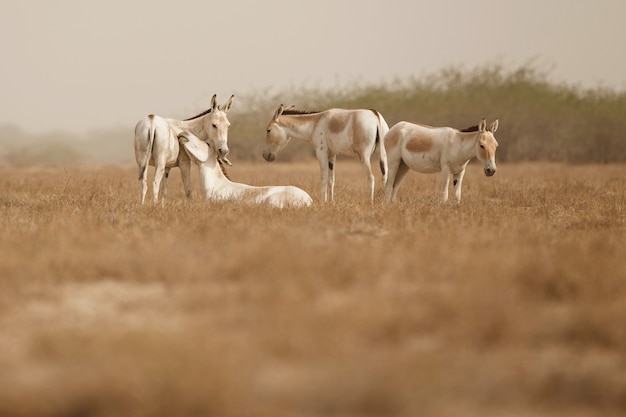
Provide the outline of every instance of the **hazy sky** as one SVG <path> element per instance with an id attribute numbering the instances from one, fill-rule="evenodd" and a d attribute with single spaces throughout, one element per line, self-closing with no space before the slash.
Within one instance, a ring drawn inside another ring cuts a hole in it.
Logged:
<path id="1" fill-rule="evenodd" d="M 55 129 L 81 134 L 93 129 L 125 126 L 132 130 L 137 120 L 150 112 L 171 117 L 186 117 L 208 107 L 211 95 L 217 93 L 221 104 L 233 93 L 275 91 L 289 86 L 332 87 L 355 81 L 364 83 L 386 81 L 399 77 L 429 74 L 451 65 L 467 68 L 497 63 L 513 68 L 531 61 L 549 72 L 552 79 L 588 87 L 604 86 L 622 91 L 626 89 L 626 23 L 626 0 L 314 0 L 175 0 L 110 0 L 99 2 L 84 0 L 0 0 L 0 44 L 2 55 L 0 70 L 0 125 L 13 124 L 33 133 Z"/>

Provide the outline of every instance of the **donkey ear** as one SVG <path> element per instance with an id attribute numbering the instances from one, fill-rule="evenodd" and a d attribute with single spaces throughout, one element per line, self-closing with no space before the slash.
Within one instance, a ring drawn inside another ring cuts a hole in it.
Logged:
<path id="1" fill-rule="evenodd" d="M 235 96 L 233 95 L 232 94 L 229 100 L 224 106 L 223 110 L 225 113 L 229 113 L 228 112 L 232 106 L 234 99 Z"/>
<path id="2" fill-rule="evenodd" d="M 493 133 L 495 133 L 498 127 L 499 123 L 499 119 L 496 119 L 491 125 L 489 130 Z"/>
<path id="3" fill-rule="evenodd" d="M 283 113 L 284 109 L 284 108 L 283 104 L 280 104 L 276 110 L 274 115 L 273 118 L 275 120 L 277 120 L 279 116 Z"/>
<path id="4" fill-rule="evenodd" d="M 484 117 L 479 124 L 478 130 L 481 132 L 484 132 L 486 129 L 486 120 Z"/>
<path id="5" fill-rule="evenodd" d="M 216 110 L 218 106 L 217 101 L 217 96 L 218 95 L 214 94 L 211 100 L 211 108 L 212 110 Z"/>
<path id="6" fill-rule="evenodd" d="M 209 149 L 208 144 L 200 140 L 196 136 L 189 132 L 181 132 L 178 136 L 179 141 L 183 146 L 190 157 L 198 162 L 204 162 L 208 160 L 209 154 Z"/>

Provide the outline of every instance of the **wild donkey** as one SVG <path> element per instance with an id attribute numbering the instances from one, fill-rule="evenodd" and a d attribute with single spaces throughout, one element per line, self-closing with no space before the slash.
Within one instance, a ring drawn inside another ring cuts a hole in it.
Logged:
<path id="1" fill-rule="evenodd" d="M 181 132 L 178 137 L 186 152 L 193 161 L 199 165 L 201 185 L 207 199 L 214 200 L 230 200 L 256 204 L 267 204 L 277 208 L 310 206 L 313 200 L 306 192 L 299 188 L 292 186 L 254 186 L 230 181 L 224 171 L 222 163 L 231 164 L 225 157 L 221 157 L 210 147 L 204 142 L 198 139 L 194 134 L 187 132 Z"/>
<path id="2" fill-rule="evenodd" d="M 152 114 L 140 120 L 135 127 L 135 140 L 134 145 L 136 161 L 139 169 L 139 179 L 141 183 L 141 203 L 144 204 L 147 191 L 148 171 L 148 165 L 155 166 L 155 173 L 152 190 L 154 204 L 157 204 L 162 180 L 162 204 L 164 204 L 167 190 L 167 181 L 170 169 L 176 166 L 180 167 L 182 180 L 187 198 L 191 198 L 190 168 L 191 164 L 189 158 L 185 152 L 179 152 L 178 134 L 182 131 L 189 131 L 193 133 L 200 139 L 207 142 L 220 156 L 225 157 L 229 152 L 227 140 L 228 130 L 230 123 L 226 115 L 232 106 L 234 96 L 223 106 L 218 106 L 216 94 L 214 95 L 209 109 L 189 119 L 179 120 L 160 117 Z"/>
<path id="3" fill-rule="evenodd" d="M 487 176 L 493 176 L 497 169 L 495 159 L 496 151 L 498 144 L 494 136 L 498 126 L 497 118 L 486 130 L 486 120 L 482 119 L 479 125 L 462 130 L 445 127 L 438 128 L 406 122 L 399 122 L 390 129 L 385 138 L 385 144 L 388 151 L 388 163 L 389 167 L 388 178 L 385 188 L 387 200 L 390 201 L 395 198 L 400 184 L 410 169 L 423 173 L 441 172 L 441 184 L 442 200 L 444 204 L 448 199 L 448 190 L 450 177 L 452 175 L 456 201 L 460 204 L 461 198 L 461 189 L 466 166 L 473 157 L 477 157 L 483 164 L 484 171 Z"/>
<path id="4" fill-rule="evenodd" d="M 263 155 L 266 161 L 271 162 L 292 138 L 309 141 L 313 146 L 320 165 L 321 175 L 321 197 L 327 202 L 327 190 L 330 185 L 330 200 L 334 202 L 335 164 L 337 155 L 354 155 L 358 156 L 368 180 L 370 191 L 370 200 L 373 204 L 375 180 L 371 170 L 370 159 L 377 145 L 379 148 L 381 169 L 383 173 L 383 183 L 386 183 L 387 159 L 383 139 L 389 128 L 383 116 L 377 111 L 360 109 L 356 110 L 332 109 L 320 112 L 310 112 L 284 108 L 282 103 L 277 109 L 268 125 Z"/>

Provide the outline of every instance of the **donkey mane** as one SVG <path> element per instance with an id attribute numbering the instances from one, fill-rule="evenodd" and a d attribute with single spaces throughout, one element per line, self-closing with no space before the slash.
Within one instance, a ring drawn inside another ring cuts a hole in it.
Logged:
<path id="1" fill-rule="evenodd" d="M 321 112 L 319 111 L 310 111 L 294 109 L 285 109 L 282 113 L 282 114 L 287 115 L 301 115 L 316 114 Z"/>
<path id="2" fill-rule="evenodd" d="M 226 169 L 224 162 L 222 162 L 218 157 L 218 163 L 220 168 L 222 172 L 226 178 L 226 179 L 231 180 Z"/>
<path id="3" fill-rule="evenodd" d="M 211 113 L 212 109 L 213 108 L 208 108 L 210 109 L 206 110 L 199 114 L 190 118 L 184 119 L 184 121 L 190 121 L 201 117 L 210 113 Z"/>
<path id="4" fill-rule="evenodd" d="M 478 125 L 474 125 L 460 130 L 460 132 L 468 133 L 471 132 L 475 132 L 479 131 L 479 127 Z"/>

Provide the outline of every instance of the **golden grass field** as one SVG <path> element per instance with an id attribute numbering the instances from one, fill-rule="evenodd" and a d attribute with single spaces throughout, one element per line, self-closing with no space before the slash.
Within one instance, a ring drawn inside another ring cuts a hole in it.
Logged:
<path id="1" fill-rule="evenodd" d="M 279 163 L 236 163 L 230 178 L 252 184 L 295 184 L 307 190 L 317 202 L 312 208 L 286 211 L 227 203 L 185 202 L 178 170 L 173 170 L 166 207 L 140 206 L 135 166 L 0 166 L 0 416 L 251 416 L 626 416 L 626 165 L 500 164 L 498 174 L 487 179 L 478 165 L 471 165 L 465 178 L 462 205 L 438 203 L 438 176 L 410 173 L 399 192 L 399 202 L 383 204 L 377 171 L 377 204 L 369 206 L 364 176 L 355 161 L 337 162 L 336 204 L 320 205 L 317 162 Z M 197 172 L 194 168 L 194 190 L 198 197 Z"/>

